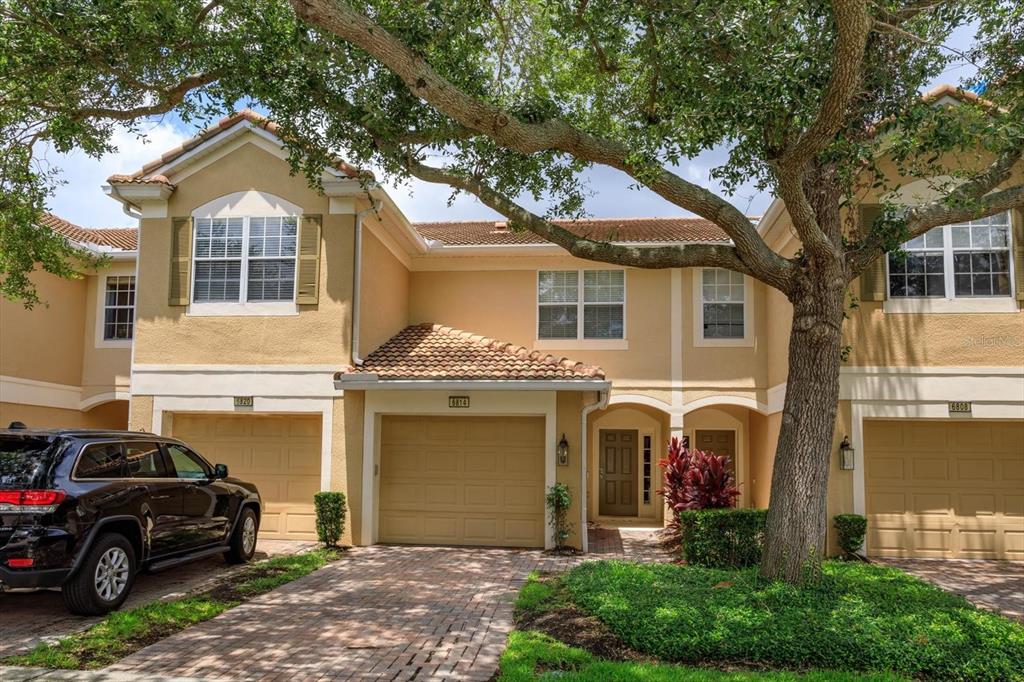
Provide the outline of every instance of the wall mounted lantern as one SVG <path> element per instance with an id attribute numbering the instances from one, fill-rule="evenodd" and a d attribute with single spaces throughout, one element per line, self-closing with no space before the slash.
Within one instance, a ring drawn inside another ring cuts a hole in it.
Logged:
<path id="1" fill-rule="evenodd" d="M 840 469 L 845 470 L 853 470 L 855 467 L 855 451 L 849 440 L 849 436 L 845 436 L 839 446 L 840 465 Z"/>
<path id="2" fill-rule="evenodd" d="M 556 448 L 557 462 L 559 466 L 568 466 L 569 462 L 569 445 L 564 432 Z"/>

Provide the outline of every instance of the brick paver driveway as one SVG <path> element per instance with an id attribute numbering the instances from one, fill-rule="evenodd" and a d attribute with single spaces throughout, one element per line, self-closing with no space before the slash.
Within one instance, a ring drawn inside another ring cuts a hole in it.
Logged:
<path id="1" fill-rule="evenodd" d="M 0 658 L 26 651 L 41 641 L 55 639 L 89 627 L 100 619 L 72 615 L 66 611 L 59 591 L 26 591 L 0 593 Z M 182 565 L 159 573 L 139 575 L 125 608 L 129 608 L 157 600 L 175 598 L 198 589 L 236 569 L 229 567 L 219 556 Z M 313 547 L 313 543 L 288 541 L 260 540 L 257 547 L 257 558 L 292 553 Z"/>
<path id="2" fill-rule="evenodd" d="M 1020 562 L 973 560 L 905 559 L 878 560 L 929 581 L 947 591 L 962 595 L 978 606 L 992 610 L 999 611 L 1008 616 L 1024 621 L 1024 563 Z"/>
<path id="3" fill-rule="evenodd" d="M 246 603 L 222 615 L 141 650 L 110 669 L 147 674 L 240 679 L 438 679 L 486 680 L 492 677 L 512 626 L 512 603 L 531 570 L 565 570 L 580 559 L 548 556 L 538 551 L 524 550 L 435 547 L 376 546 L 355 548 L 342 559 L 313 574 Z M 633 557 L 630 548 L 611 553 L 651 561 L 651 553 Z"/>

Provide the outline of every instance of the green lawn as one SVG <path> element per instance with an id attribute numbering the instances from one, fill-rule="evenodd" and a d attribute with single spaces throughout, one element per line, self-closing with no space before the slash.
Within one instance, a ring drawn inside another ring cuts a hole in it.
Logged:
<path id="1" fill-rule="evenodd" d="M 515 631 L 511 633 L 507 649 L 501 657 L 499 682 L 525 682 L 533 680 L 555 680 L 569 682 L 790 682 L 895 682 L 901 678 L 885 674 L 858 674 L 828 671 L 813 671 L 802 674 L 787 672 L 724 672 L 703 668 L 664 664 L 624 663 L 601 661 L 584 651 L 567 646 L 545 635 L 534 632 Z"/>
<path id="2" fill-rule="evenodd" d="M 602 561 L 584 563 L 561 578 L 558 591 L 531 581 L 517 605 L 521 610 L 542 609 L 548 599 L 568 599 L 604 623 L 629 646 L 662 661 L 685 663 L 733 663 L 793 669 L 826 669 L 894 672 L 905 677 L 950 680 L 1024 680 L 1024 626 L 972 606 L 967 601 L 895 569 L 857 563 L 826 562 L 821 584 L 802 588 L 759 580 L 756 570 L 726 571 L 689 566 Z M 587 670 L 598 670 L 592 662 L 585 665 Z M 630 674 L 631 666 L 614 674 Z M 657 668 L 642 668 L 657 676 Z"/>
<path id="3" fill-rule="evenodd" d="M 113 612 L 88 630 L 63 638 L 56 645 L 41 644 L 26 654 L 3 659 L 0 663 L 7 665 L 41 667 L 52 669 L 85 669 L 100 668 L 113 663 L 141 648 L 197 623 L 210 619 L 248 599 L 315 571 L 341 555 L 333 550 L 316 550 L 307 553 L 279 557 L 252 564 L 226 582 L 206 593 L 167 602 L 154 602 L 140 607 Z"/>

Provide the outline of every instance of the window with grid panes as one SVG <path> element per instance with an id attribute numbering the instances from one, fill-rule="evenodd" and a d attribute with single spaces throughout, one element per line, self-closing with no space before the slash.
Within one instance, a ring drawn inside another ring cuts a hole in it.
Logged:
<path id="1" fill-rule="evenodd" d="M 707 268 L 702 271 L 702 301 L 703 339 L 744 339 L 744 299 L 745 295 L 743 275 L 729 270 Z"/>
<path id="2" fill-rule="evenodd" d="M 625 280 L 623 270 L 585 270 L 581 271 L 542 271 L 538 273 L 538 339 L 624 339 Z"/>
<path id="3" fill-rule="evenodd" d="M 135 275 L 106 276 L 105 285 L 103 336 L 104 340 L 129 340 L 133 338 L 135 294 Z"/>
<path id="4" fill-rule="evenodd" d="M 288 301 L 294 300 L 298 217 L 277 217 L 196 218 L 195 223 L 193 301 L 198 302 L 243 302 Z"/>

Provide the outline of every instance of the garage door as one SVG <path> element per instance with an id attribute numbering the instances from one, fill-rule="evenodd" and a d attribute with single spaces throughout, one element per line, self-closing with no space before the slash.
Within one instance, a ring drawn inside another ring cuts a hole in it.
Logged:
<path id="1" fill-rule="evenodd" d="M 260 536 L 266 538 L 315 540 L 315 520 L 312 497 L 320 488 L 321 432 L 320 415 L 209 415 L 175 414 L 173 420 L 173 434 L 212 462 L 226 464 L 232 476 L 255 483 L 261 494 L 264 507 L 261 521 Z"/>
<path id="2" fill-rule="evenodd" d="M 379 522 L 378 535 L 381 542 L 404 543 L 540 547 L 544 545 L 544 418 L 426 417 L 387 416 L 382 419 Z"/>
<path id="3" fill-rule="evenodd" d="M 928 558 L 991 558 L 1024 560 L 1024 422 L 869 421 L 864 424 L 866 510 L 868 517 L 867 553 L 876 556 Z"/>

